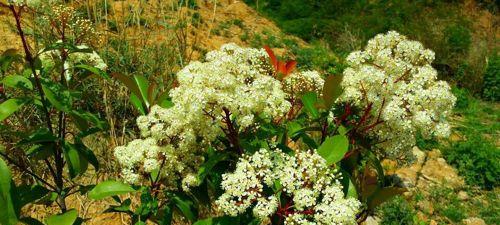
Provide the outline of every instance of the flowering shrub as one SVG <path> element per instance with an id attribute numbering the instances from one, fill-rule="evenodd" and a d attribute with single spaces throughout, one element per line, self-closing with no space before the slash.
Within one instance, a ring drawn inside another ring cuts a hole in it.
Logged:
<path id="1" fill-rule="evenodd" d="M 255 123 L 256 117 L 271 119 L 285 114 L 290 109 L 290 103 L 285 100 L 286 94 L 282 89 L 280 82 L 270 76 L 272 70 L 266 62 L 266 53 L 262 50 L 246 48 L 241 48 L 233 44 L 223 45 L 220 51 L 214 51 L 207 53 L 206 62 L 192 62 L 177 74 L 178 86 L 170 91 L 173 107 L 165 109 L 157 106 L 153 106 L 150 113 L 137 119 L 137 123 L 143 137 L 150 138 L 148 146 L 157 144 L 160 146 L 157 155 L 142 163 L 149 164 L 147 172 L 158 168 L 162 160 L 166 161 L 161 171 L 166 181 L 173 182 L 174 189 L 176 180 L 192 176 L 203 161 L 203 153 L 209 145 L 220 136 L 226 136 L 230 140 L 232 148 L 238 152 L 243 151 L 235 138 L 238 132 L 247 129 L 255 129 Z M 136 144 L 128 147 L 118 147 L 115 151 L 118 160 L 124 167 L 123 175 L 127 181 L 134 183 L 138 181 L 137 170 L 137 164 L 141 159 L 130 161 L 129 156 L 138 153 Z M 186 191 L 188 186 L 184 185 Z"/>
<path id="2" fill-rule="evenodd" d="M 225 191 L 218 199 L 216 203 L 224 213 L 234 216 L 244 213 L 248 208 L 253 206 L 253 216 L 264 220 L 273 216 L 284 218 L 285 224 L 304 224 L 308 223 L 321 224 L 356 224 L 355 216 L 361 206 L 358 200 L 351 197 L 345 198 L 341 185 L 338 180 L 340 174 L 334 169 L 327 166 L 325 159 L 313 151 L 307 151 L 297 152 L 295 156 L 290 156 L 278 150 L 270 150 L 262 149 L 251 156 L 243 156 L 237 164 L 234 172 L 223 175 L 222 187 Z"/>
<path id="3" fill-rule="evenodd" d="M 437 71 L 430 65 L 434 59 L 434 54 L 431 50 L 423 48 L 422 44 L 410 40 L 394 31 L 390 31 L 386 34 L 380 34 L 368 42 L 364 51 L 353 52 L 346 58 L 349 66 L 344 72 L 344 77 L 342 84 L 344 92 L 338 101 L 363 109 L 359 114 L 361 118 L 358 130 L 365 132 L 379 142 L 376 147 L 382 155 L 395 158 L 404 156 L 415 145 L 417 132 L 421 132 L 423 136 L 428 138 L 432 136 L 447 137 L 450 132 L 450 127 L 446 120 L 454 106 L 456 99 L 451 92 L 449 85 L 443 81 L 437 81 Z"/>
<path id="4" fill-rule="evenodd" d="M 241 48 L 233 44 L 223 45 L 220 50 L 209 52 L 204 62 L 192 62 L 177 74 L 177 85 L 169 93 L 171 103 L 169 107 L 152 106 L 148 114 L 137 119 L 142 138 L 115 149 L 115 155 L 122 167 L 122 176 L 127 183 L 142 184 L 153 180 L 152 185 L 146 189 L 153 193 L 163 190 L 170 199 L 166 201 L 180 209 L 185 216 L 195 222 L 192 210 L 181 207 L 201 200 L 187 197 L 178 191 L 202 196 L 215 191 L 217 209 L 227 216 L 213 219 L 223 221 L 235 217 L 242 223 L 254 221 L 269 221 L 273 224 L 355 224 L 361 211 L 370 210 L 389 196 L 400 192 L 396 189 L 387 187 L 380 161 L 384 158 L 398 158 L 405 162 L 419 132 L 425 137 L 447 137 L 450 129 L 446 119 L 456 100 L 446 83 L 436 80 L 437 74 L 430 64 L 434 58 L 433 52 L 395 32 L 375 36 L 363 51 L 353 52 L 347 57 L 348 65 L 342 79 L 338 76 L 323 77 L 316 71 L 295 71 L 295 61 L 280 62 L 270 49 Z M 364 174 L 371 170 L 376 171 L 378 189 L 373 190 Z"/>

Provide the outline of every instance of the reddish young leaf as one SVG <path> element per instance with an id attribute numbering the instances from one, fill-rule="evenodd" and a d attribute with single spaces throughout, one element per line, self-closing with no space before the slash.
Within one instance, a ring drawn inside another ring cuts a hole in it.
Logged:
<path id="1" fill-rule="evenodd" d="M 292 61 L 288 61 L 286 64 L 286 69 L 285 74 L 287 75 L 291 74 L 292 71 L 296 68 L 297 62 L 294 60 L 290 60 Z"/>
<path id="2" fill-rule="evenodd" d="M 266 45 L 265 47 L 264 45 L 264 48 L 268 54 L 270 58 L 271 62 L 271 63 L 276 71 L 278 71 L 278 63 L 279 63 L 274 53 L 270 47 Z"/>

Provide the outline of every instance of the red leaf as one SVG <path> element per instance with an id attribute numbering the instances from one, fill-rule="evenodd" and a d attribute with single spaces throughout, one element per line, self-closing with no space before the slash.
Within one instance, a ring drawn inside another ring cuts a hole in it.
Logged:
<path id="1" fill-rule="evenodd" d="M 264 45 L 264 48 L 268 54 L 270 58 L 272 64 L 276 71 L 278 71 L 278 61 L 273 51 L 270 47 L 266 45 L 265 47 Z"/>
<path id="2" fill-rule="evenodd" d="M 285 75 L 287 75 L 291 74 L 292 71 L 296 68 L 297 62 L 294 60 L 290 61 L 289 60 L 286 64 L 286 68 Z"/>

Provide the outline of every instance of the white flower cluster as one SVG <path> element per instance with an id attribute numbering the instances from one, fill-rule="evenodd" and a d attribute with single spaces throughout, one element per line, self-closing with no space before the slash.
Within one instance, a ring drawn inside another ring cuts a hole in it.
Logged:
<path id="1" fill-rule="evenodd" d="M 284 91 L 288 93 L 290 97 L 301 97 L 305 92 L 313 91 L 321 95 L 324 84 L 324 80 L 321 76 L 317 71 L 301 71 L 299 72 L 295 72 L 288 76 L 283 80 L 283 87 Z"/>
<path id="2" fill-rule="evenodd" d="M 450 127 L 446 120 L 454 105 L 456 99 L 450 91 L 449 85 L 443 81 L 437 81 L 437 71 L 430 65 L 434 59 L 434 52 L 424 48 L 420 42 L 408 40 L 405 36 L 391 30 L 386 34 L 380 34 L 369 41 L 364 51 L 357 51 L 350 54 L 347 58 L 349 66 L 344 72 L 342 85 L 344 92 L 339 101 L 352 104 L 363 110 L 371 106 L 370 117 L 366 119 L 367 124 L 381 123 L 368 131 L 371 136 L 381 142 L 378 146 L 386 156 L 398 157 L 406 154 L 415 143 L 415 134 L 420 131 L 426 137 L 436 136 L 445 138 L 450 132 Z"/>
<path id="3" fill-rule="evenodd" d="M 172 183 L 183 179 L 182 185 L 184 190 L 192 186 L 196 186 L 198 182 L 193 174 L 197 172 L 198 167 L 203 161 L 203 153 L 209 144 L 213 142 L 219 136 L 256 126 L 255 121 L 257 116 L 270 119 L 284 115 L 291 108 L 290 103 L 286 99 L 286 93 L 282 91 L 281 83 L 270 75 L 272 71 L 266 60 L 267 54 L 263 49 L 241 48 L 234 44 L 226 44 L 217 51 L 212 51 L 207 54 L 205 62 L 192 62 L 177 73 L 178 86 L 169 92 L 173 104 L 172 108 L 165 109 L 154 105 L 147 116 L 142 116 L 137 119 L 137 123 L 143 137 L 154 139 L 161 149 L 166 159 L 161 172 L 165 179 Z M 123 157 L 117 156 L 119 163 L 126 166 L 126 162 L 122 162 Z M 141 171 L 140 166 L 133 171 Z"/>
<path id="4" fill-rule="evenodd" d="M 75 65 L 82 64 L 88 65 L 92 66 L 101 70 L 107 70 L 107 65 L 97 52 L 91 50 L 87 45 L 81 45 L 76 47 L 83 51 L 79 52 L 71 52 L 69 53 L 65 62 L 63 66 L 64 66 L 66 78 L 68 80 L 70 80 L 72 76 L 71 71 Z M 46 51 L 39 54 L 39 58 L 44 68 L 51 68 L 55 66 L 58 62 L 62 61 L 61 54 L 60 50 L 49 50 L 51 51 Z"/>
<path id="5" fill-rule="evenodd" d="M 338 172 L 326 165 L 326 161 L 314 151 L 298 152 L 293 157 L 278 150 L 270 150 L 262 149 L 252 155 L 242 157 L 238 163 L 234 172 L 223 175 L 222 187 L 225 191 L 215 203 L 226 214 L 233 216 L 239 215 L 252 206 L 254 216 L 264 219 L 276 214 L 285 217 L 285 224 L 356 224 L 356 215 L 360 207 L 360 203 L 357 199 L 344 197 L 342 186 L 337 180 Z M 289 201 L 280 203 L 278 193 L 284 194 Z M 280 189 L 274 193 L 273 189 Z"/>

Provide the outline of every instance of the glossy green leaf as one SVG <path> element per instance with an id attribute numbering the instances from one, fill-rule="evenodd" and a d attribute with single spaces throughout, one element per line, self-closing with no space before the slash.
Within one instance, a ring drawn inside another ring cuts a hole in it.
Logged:
<path id="1" fill-rule="evenodd" d="M 215 166 L 220 162 L 221 162 L 229 158 L 229 155 L 225 152 L 216 152 L 214 155 L 210 156 L 206 162 L 200 166 L 199 170 L 198 171 L 198 178 L 200 181 L 204 180 L 207 175 L 213 168 Z"/>
<path id="2" fill-rule="evenodd" d="M 331 76 L 326 77 L 323 89 L 323 99 L 327 108 L 331 108 L 337 99 L 342 93 L 343 91 L 341 85 L 342 80 L 343 76 L 337 75 L 331 75 Z"/>
<path id="3" fill-rule="evenodd" d="M 19 218 L 19 222 L 20 222 L 27 225 L 44 225 L 43 223 L 38 220 L 31 217 L 24 217 L 20 219 Z"/>
<path id="4" fill-rule="evenodd" d="M 174 195 L 172 198 L 172 200 L 177 209 L 189 220 L 193 222 L 196 220 L 196 213 L 194 209 L 193 208 L 193 202 L 184 197 L 178 195 Z"/>
<path id="5" fill-rule="evenodd" d="M 47 99 L 51 104 L 53 106 L 57 109 L 61 111 L 68 112 L 71 107 L 70 102 L 67 95 L 63 97 L 63 93 L 59 91 L 57 95 L 48 85 L 42 84 L 42 89 Z M 68 94 L 70 93 L 66 93 L 64 94 Z"/>
<path id="6" fill-rule="evenodd" d="M 136 191 L 129 185 L 116 181 L 112 180 L 108 180 L 100 183 L 95 186 L 88 194 L 89 194 L 89 198 L 96 200 L 99 200 L 108 197 L 124 194 L 134 192 Z"/>
<path id="7" fill-rule="evenodd" d="M 97 75 L 106 79 L 110 79 L 109 75 L 104 71 L 95 67 L 83 64 L 78 64 L 80 65 L 75 65 L 74 68 L 81 69 L 83 70 L 91 73 Z"/>
<path id="8" fill-rule="evenodd" d="M 99 163 L 97 158 L 93 152 L 93 151 L 88 148 L 79 138 L 75 139 L 75 146 L 76 148 L 79 152 L 95 169 L 97 172 L 99 169 Z"/>
<path id="9" fill-rule="evenodd" d="M 64 156 L 68 166 L 69 173 L 71 178 L 75 178 L 77 176 L 82 174 L 87 170 L 88 166 L 88 162 L 84 155 L 80 152 L 74 144 L 72 144 L 65 142 L 64 146 L 63 147 L 64 152 Z"/>
<path id="10" fill-rule="evenodd" d="M 16 192 L 18 195 L 18 201 L 19 199 L 18 205 L 21 207 L 29 203 L 35 202 L 36 201 L 46 196 L 50 191 L 44 187 L 40 185 L 34 184 L 36 185 L 22 185 L 18 187 L 16 187 Z"/>
<path id="11" fill-rule="evenodd" d="M 52 156 L 53 156 L 54 143 L 48 143 L 46 144 L 37 144 L 32 146 L 26 150 L 26 155 L 31 159 L 40 160 L 44 160 Z"/>
<path id="12" fill-rule="evenodd" d="M 30 80 L 25 77 L 18 75 L 8 75 L 10 76 L 6 76 L 1 82 L 2 83 L 7 87 L 16 88 L 20 88 L 29 90 L 33 90 L 33 85 Z"/>
<path id="13" fill-rule="evenodd" d="M 306 110 L 310 115 L 311 117 L 315 119 L 319 117 L 319 113 L 317 107 L 316 109 L 316 105 L 318 102 L 317 94 L 314 92 L 306 92 L 302 97 L 302 102 Z"/>
<path id="14" fill-rule="evenodd" d="M 10 169 L 2 158 L 0 158 L 0 216 L 0 224 L 5 225 L 13 225 L 17 224 L 18 219 L 17 214 L 15 209 L 15 205 L 12 198 L 12 189 L 13 185 L 12 180 Z"/>
<path id="15" fill-rule="evenodd" d="M 67 212 L 61 214 L 53 215 L 47 218 L 45 222 L 46 222 L 47 225 L 72 225 L 77 220 L 78 214 L 76 210 L 74 209 L 73 209 L 66 211 Z"/>
<path id="16" fill-rule="evenodd" d="M 146 108 L 148 108 L 150 107 L 150 103 L 148 100 L 148 95 L 149 83 L 147 79 L 143 76 L 138 75 L 134 75 L 134 78 L 138 88 L 139 88 L 140 93 L 141 94 L 136 97 L 140 97 L 142 101 L 146 106 Z"/>
<path id="17" fill-rule="evenodd" d="M 155 101 L 155 105 L 156 104 L 164 108 L 169 108 L 173 106 L 174 105 L 172 101 L 169 98 L 169 93 L 170 92 L 166 91 L 162 93 L 161 93 Z"/>
<path id="18" fill-rule="evenodd" d="M 193 225 L 228 225 L 239 224 L 238 219 L 237 217 L 221 216 L 223 217 L 213 217 L 201 220 L 196 221 Z"/>
<path id="19" fill-rule="evenodd" d="M 122 82 L 131 92 L 137 96 L 141 96 L 141 93 L 134 79 L 128 76 L 122 74 L 116 73 L 112 73 L 112 76 Z"/>
<path id="20" fill-rule="evenodd" d="M 17 146 L 29 144 L 36 144 L 54 142 L 58 139 L 46 128 L 40 128 L 29 135 L 28 137 L 24 138 L 16 144 Z"/>
<path id="21" fill-rule="evenodd" d="M 331 137 L 327 137 L 317 150 L 318 154 L 322 156 L 327 162 L 328 166 L 336 163 L 340 161 L 344 156 L 348 150 L 349 143 L 348 138 L 344 135 L 336 135 Z"/>
<path id="22" fill-rule="evenodd" d="M 27 101 L 22 99 L 18 99 L 12 98 L 13 99 L 9 99 L 0 104 L 0 122 L 4 120 L 22 107 Z"/>
<path id="23" fill-rule="evenodd" d="M 145 115 L 147 114 L 147 110 L 144 105 L 140 98 L 136 95 L 132 93 L 130 95 L 130 101 L 133 106 L 143 115 Z"/>

